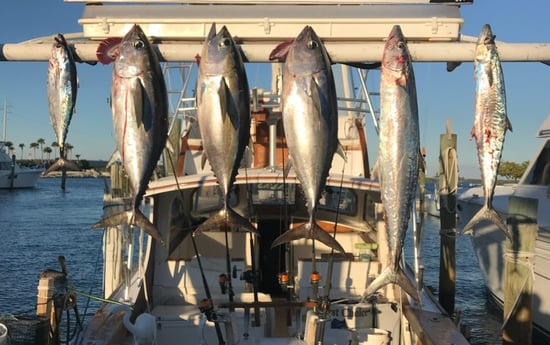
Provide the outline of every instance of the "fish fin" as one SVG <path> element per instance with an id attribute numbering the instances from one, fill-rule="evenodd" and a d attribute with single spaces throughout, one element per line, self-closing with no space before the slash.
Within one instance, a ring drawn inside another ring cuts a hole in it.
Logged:
<path id="1" fill-rule="evenodd" d="M 142 229 L 152 237 L 157 240 L 165 247 L 165 243 L 162 237 L 162 236 L 158 230 L 140 210 L 135 210 L 134 219 L 133 223 Z"/>
<path id="2" fill-rule="evenodd" d="M 254 142 L 252 136 L 249 136 L 249 142 L 247 146 L 253 156 L 254 153 Z"/>
<path id="3" fill-rule="evenodd" d="M 211 216 L 199 226 L 197 228 L 194 232 L 194 234 L 198 234 L 206 230 L 218 229 L 223 231 L 224 229 L 233 230 L 239 231 L 239 229 L 247 231 L 259 236 L 257 229 L 245 218 L 230 208 L 225 209 L 221 208 L 218 212 Z"/>
<path id="4" fill-rule="evenodd" d="M 343 146 L 339 140 L 338 140 L 337 144 L 337 148 L 336 152 L 342 157 L 345 162 L 347 162 L 347 156 L 345 152 L 345 150 Z"/>
<path id="5" fill-rule="evenodd" d="M 111 156 L 106 166 L 107 167 L 109 167 L 114 164 L 118 164 L 118 165 L 122 164 L 122 159 L 120 153 L 120 152 L 117 148 L 111 155 Z"/>
<path id="6" fill-rule="evenodd" d="M 322 99 L 320 90 L 318 85 L 313 76 L 312 76 L 309 81 L 309 85 L 307 85 L 308 88 L 307 93 L 310 98 L 311 96 L 313 106 L 314 106 L 318 114 L 321 114 L 322 112 L 320 108 L 322 103 Z"/>
<path id="7" fill-rule="evenodd" d="M 282 244 L 286 243 L 303 238 L 308 239 L 314 239 L 337 251 L 344 253 L 345 251 L 342 246 L 337 242 L 335 238 L 328 233 L 322 229 L 316 224 L 305 223 L 295 228 L 290 229 L 275 239 L 272 243 L 271 248 L 273 248 Z"/>
<path id="8" fill-rule="evenodd" d="M 478 223 L 482 221 L 486 220 L 491 222 L 501 229 L 509 240 L 512 240 L 511 232 L 498 212 L 493 208 L 489 206 L 485 205 L 467 222 L 467 223 L 463 228 L 462 234 L 469 234 L 473 232 L 473 226 Z"/>
<path id="9" fill-rule="evenodd" d="M 274 60 L 278 60 L 280 62 L 285 62 L 286 58 L 294 40 L 295 39 L 291 39 L 282 42 L 277 45 L 272 51 L 269 56 L 270 61 Z"/>
<path id="10" fill-rule="evenodd" d="M 386 267 L 382 273 L 373 281 L 370 283 L 365 292 L 365 296 L 373 294 L 380 289 L 385 286 L 389 284 L 396 284 L 399 286 L 418 303 L 421 304 L 421 301 L 418 290 L 415 283 L 413 283 L 403 271 L 399 266 L 397 271 L 393 271 L 391 267 Z"/>
<path id="11" fill-rule="evenodd" d="M 379 163 L 378 159 L 376 160 L 371 172 L 371 179 L 373 180 L 377 178 L 378 177 Z"/>
<path id="12" fill-rule="evenodd" d="M 152 237 L 158 240 L 164 247 L 165 243 L 160 233 L 156 227 L 145 217 L 141 211 L 137 210 L 134 211 L 128 210 L 108 216 L 102 219 L 98 222 L 92 225 L 92 229 L 97 229 L 102 228 L 113 227 L 121 225 L 126 225 L 130 226 L 135 225 L 140 227 Z"/>
<path id="13" fill-rule="evenodd" d="M 289 155 L 288 160 L 287 164 L 284 167 L 284 169 L 283 174 L 285 178 L 288 177 L 288 176 L 293 165 L 293 162 L 291 157 Z"/>
<path id="14" fill-rule="evenodd" d="M 99 62 L 103 64 L 109 64 L 115 60 L 119 53 L 119 46 L 122 40 L 122 37 L 111 37 L 102 41 L 99 45 L 96 51 L 96 56 Z"/>
<path id="15" fill-rule="evenodd" d="M 150 127 L 152 122 L 152 118 L 143 118 L 148 113 L 145 109 L 150 109 L 151 105 L 149 103 L 149 97 L 147 96 L 147 92 L 139 78 L 136 78 L 137 88 L 136 92 L 133 93 L 134 99 L 135 104 L 140 104 L 143 106 L 136 106 L 134 110 L 134 115 L 136 123 L 138 128 L 143 126 L 146 130 Z"/>
<path id="16" fill-rule="evenodd" d="M 203 171 L 206 164 L 207 158 L 206 152 L 204 149 L 202 154 L 201 161 L 201 168 Z"/>
<path id="17" fill-rule="evenodd" d="M 506 117 L 506 128 L 511 132 L 513 131 L 511 123 L 508 117 Z"/>
<path id="18" fill-rule="evenodd" d="M 207 41 L 209 41 L 213 39 L 216 36 L 217 32 L 216 28 L 216 24 L 217 23 L 213 22 L 210 29 L 208 34 L 206 38 Z"/>
<path id="19" fill-rule="evenodd" d="M 73 162 L 70 161 L 63 158 L 59 158 L 56 162 L 49 167 L 43 174 L 43 175 L 47 175 L 54 171 L 58 170 L 62 168 L 73 171 L 81 171 L 80 167 Z"/>

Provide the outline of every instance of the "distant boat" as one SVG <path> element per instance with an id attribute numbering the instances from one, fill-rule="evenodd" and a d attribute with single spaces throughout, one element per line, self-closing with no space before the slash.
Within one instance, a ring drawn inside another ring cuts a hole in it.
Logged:
<path id="1" fill-rule="evenodd" d="M 39 177 L 44 172 L 42 168 L 38 169 L 25 167 L 19 164 L 7 154 L 5 142 L 0 142 L 0 189 L 5 189 L 34 188 Z"/>
<path id="2" fill-rule="evenodd" d="M 534 284 L 533 299 L 537 301 L 533 306 L 533 323 L 536 329 L 547 335 L 550 335 L 550 298 L 547 292 L 550 288 L 550 216 L 548 212 L 550 205 L 549 193 L 550 189 L 550 116 L 548 116 L 535 136 L 543 140 L 539 148 L 535 153 L 529 165 L 518 184 L 496 185 L 493 201 L 494 208 L 506 219 L 508 214 L 508 201 L 511 196 L 530 198 L 538 200 L 538 211 L 537 222 L 539 228 L 535 251 L 534 273 L 535 277 Z M 472 242 L 479 263 L 479 267 L 491 296 L 502 309 L 504 299 L 505 245 L 505 235 L 497 226 L 485 220 L 474 227 Z M 464 225 L 482 206 L 484 201 L 484 193 L 481 186 L 475 186 L 464 190 L 458 197 L 457 202 L 461 219 Z"/>

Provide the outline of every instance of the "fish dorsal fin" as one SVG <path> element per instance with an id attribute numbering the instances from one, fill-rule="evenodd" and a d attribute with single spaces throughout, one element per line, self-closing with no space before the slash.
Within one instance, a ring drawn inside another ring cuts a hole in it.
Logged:
<path id="1" fill-rule="evenodd" d="M 96 51 L 96 56 L 99 62 L 103 64 L 109 64 L 115 60 L 119 53 L 119 46 L 122 40 L 122 37 L 111 37 L 102 41 L 99 45 Z"/>
<path id="2" fill-rule="evenodd" d="M 338 140 L 337 144 L 337 148 L 336 153 L 340 155 L 347 164 L 347 156 L 345 152 L 345 150 L 343 146 L 339 140 Z"/>
<path id="3" fill-rule="evenodd" d="M 283 173 L 285 178 L 289 176 L 288 175 L 293 165 L 292 157 L 290 156 L 288 156 L 288 161 L 286 165 L 285 164 Z"/>
<path id="4" fill-rule="evenodd" d="M 203 171 L 206 164 L 207 158 L 206 152 L 203 148 L 201 160 L 201 168 Z"/>
<path id="5" fill-rule="evenodd" d="M 283 62 L 285 61 L 287 56 L 294 41 L 294 39 L 284 41 L 278 44 L 272 51 L 269 56 L 269 60 L 278 60 L 279 62 Z"/>

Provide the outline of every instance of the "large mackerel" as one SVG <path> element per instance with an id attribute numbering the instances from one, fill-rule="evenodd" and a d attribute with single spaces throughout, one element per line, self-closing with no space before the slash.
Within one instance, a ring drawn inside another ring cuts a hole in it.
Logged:
<path id="1" fill-rule="evenodd" d="M 47 84 L 47 90 L 50 119 L 52 125 L 57 139 L 57 143 L 60 151 L 60 158 L 46 170 L 45 175 L 61 167 L 65 167 L 75 171 L 79 168 L 73 163 L 66 160 L 66 156 L 65 145 L 70 123 L 73 115 L 77 97 L 77 73 L 75 61 L 72 51 L 69 47 L 65 38 L 62 34 L 57 34 L 52 45 L 49 61 Z"/>
<path id="2" fill-rule="evenodd" d="M 246 219 L 230 208 L 229 203 L 230 192 L 239 168 L 246 147 L 250 141 L 250 97 L 247 78 L 241 54 L 227 28 L 223 26 L 217 34 L 214 22 L 204 43 L 200 57 L 197 81 L 197 115 L 202 142 L 206 156 L 219 184 L 223 205 L 220 211 L 210 217 L 194 231 L 198 233 L 206 229 L 217 228 L 228 230 L 227 228 L 241 229 L 256 233 L 255 227 Z"/>
<path id="3" fill-rule="evenodd" d="M 338 119 L 336 91 L 329 57 L 321 40 L 310 26 L 306 26 L 289 46 L 279 45 L 271 56 L 286 55 L 283 75 L 281 100 L 283 124 L 291 162 L 306 198 L 309 220 L 301 226 L 288 230 L 280 236 L 272 243 L 272 247 L 301 238 L 314 239 L 321 242 L 337 251 L 344 252 L 342 246 L 328 233 L 320 228 L 314 219 L 321 193 L 324 189 L 333 157 L 339 147 L 338 136 Z"/>
<path id="4" fill-rule="evenodd" d="M 380 275 L 368 286 L 365 295 L 370 295 L 389 283 L 398 284 L 412 297 L 420 301 L 416 286 L 404 273 L 401 262 L 403 246 L 409 224 L 412 206 L 415 199 L 418 179 L 420 147 L 419 140 L 419 125 L 415 81 L 411 59 L 405 38 L 399 25 L 395 25 L 389 35 L 385 45 L 381 66 L 379 138 L 378 167 L 379 181 L 390 255 L 388 265 Z"/>
<path id="5" fill-rule="evenodd" d="M 140 205 L 151 177 L 166 144 L 168 130 L 167 107 L 167 93 L 163 75 L 157 56 L 143 31 L 138 25 L 134 25 L 131 29 L 122 39 L 109 39 L 102 43 L 97 52 L 99 60 L 103 63 L 108 63 L 114 60 L 112 79 L 111 98 L 114 132 L 118 151 L 125 171 L 129 180 L 132 197 L 132 205 L 130 210 L 106 217 L 92 227 L 98 228 L 123 224 L 136 225 L 142 228 L 150 235 L 164 244 L 161 234 L 140 210 Z"/>
<path id="6" fill-rule="evenodd" d="M 474 62 L 475 96 L 475 110 L 474 125 L 471 132 L 471 136 L 475 141 L 480 169 L 483 188 L 485 199 L 482 207 L 468 222 L 463 229 L 463 233 L 468 233 L 472 231 L 474 225 L 484 220 L 489 220 L 495 224 L 511 239 L 511 234 L 503 219 L 492 206 L 492 202 L 505 138 L 506 130 L 513 130 L 507 116 L 504 80 L 501 66 L 495 42 L 495 38 L 489 25 L 485 24 L 483 27 L 477 42 Z"/>

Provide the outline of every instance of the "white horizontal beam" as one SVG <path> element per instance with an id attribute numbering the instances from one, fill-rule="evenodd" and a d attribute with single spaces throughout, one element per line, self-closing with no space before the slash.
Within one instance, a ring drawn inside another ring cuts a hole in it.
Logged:
<path id="1" fill-rule="evenodd" d="M 410 42 L 408 46 L 413 60 L 419 62 L 472 62 L 474 58 L 475 42 L 426 42 L 418 43 Z M 376 62 L 381 60 L 384 46 L 384 42 L 326 42 L 326 48 L 334 63 L 368 62 Z M 532 61 L 545 62 L 550 61 L 550 43 L 507 43 L 499 42 L 497 45 L 501 61 L 526 62 Z M 47 61 L 50 55 L 51 45 L 44 43 L 6 43 L 0 45 L 0 61 Z M 194 61 L 197 54 L 201 52 L 202 42 L 178 42 L 176 43 L 163 43 L 155 45 L 162 61 Z M 256 42 L 254 43 L 243 43 L 241 46 L 248 62 L 269 62 L 268 58 L 270 53 L 278 42 Z M 80 60 L 90 62 L 97 61 L 96 54 L 98 42 L 77 43 L 73 44 L 76 54 Z"/>

